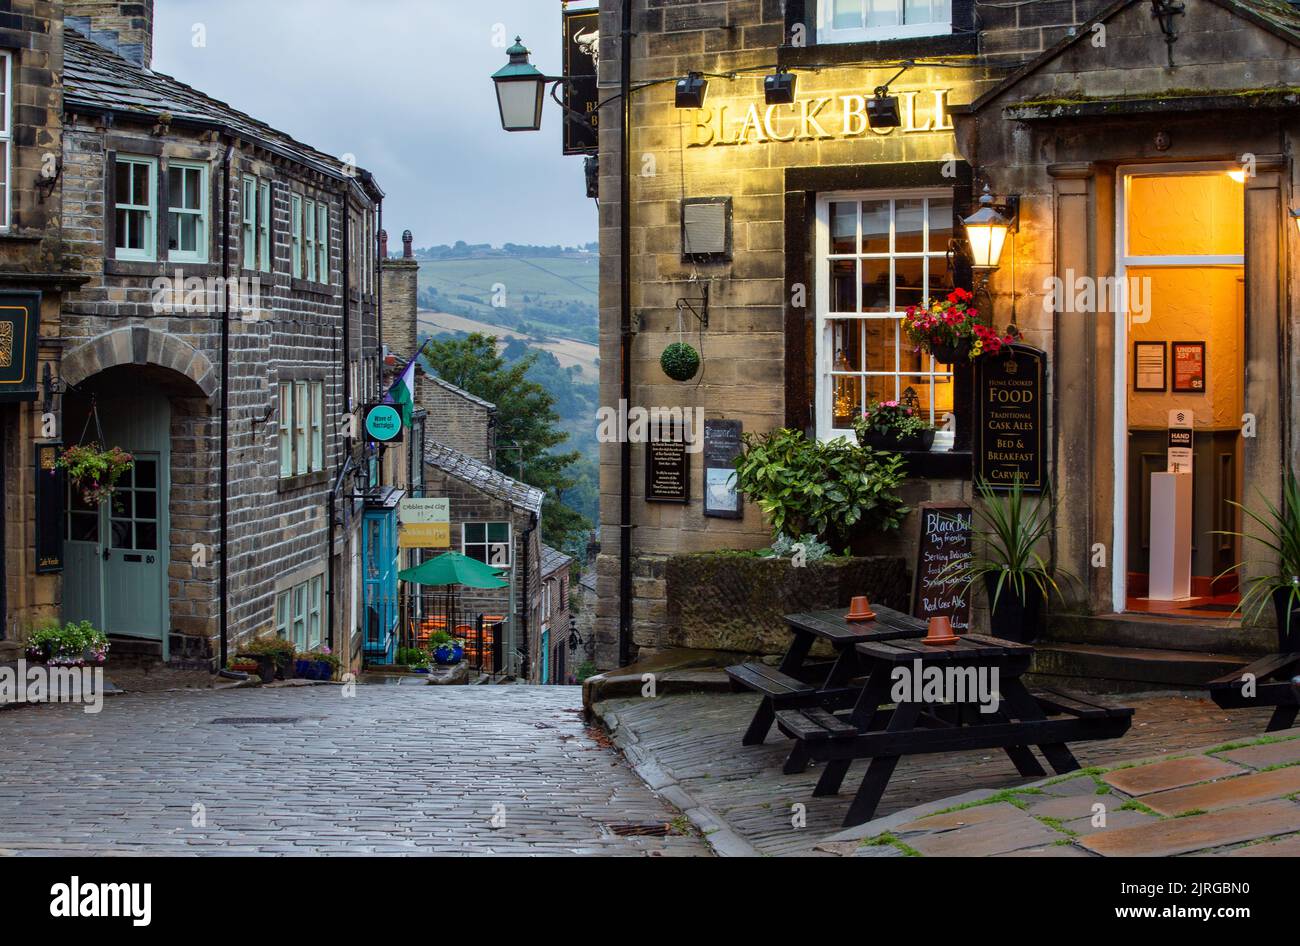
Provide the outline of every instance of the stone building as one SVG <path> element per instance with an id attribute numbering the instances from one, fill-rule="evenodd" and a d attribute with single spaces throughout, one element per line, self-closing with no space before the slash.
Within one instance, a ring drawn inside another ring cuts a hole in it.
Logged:
<path id="1" fill-rule="evenodd" d="M 572 658 L 577 652 L 577 638 L 575 637 L 570 608 L 570 571 L 573 561 L 572 557 L 543 544 L 539 578 L 542 590 L 537 627 L 536 653 L 538 664 L 535 681 L 542 684 L 569 684 L 578 665 Z"/>
<path id="2" fill-rule="evenodd" d="M 24 246 L 40 246 L 30 227 L 53 238 L 44 268 L 66 270 L 59 306 L 41 326 L 52 375 L 54 429 L 5 444 L 16 465 L 28 472 L 41 448 L 90 443 L 124 448 L 136 459 L 108 504 L 92 505 L 70 488 L 52 518 L 6 529 L 6 546 L 30 554 L 58 530 L 60 567 L 46 580 L 6 567 L 6 584 L 37 605 L 8 605 L 9 620 L 85 620 L 154 656 L 221 657 L 255 635 L 279 633 L 304 648 L 325 645 L 350 655 L 360 622 L 355 593 L 363 568 L 387 552 L 364 544 L 359 526 L 369 518 L 388 515 L 374 447 L 363 442 L 352 414 L 380 397 L 381 348 L 376 230 L 383 194 L 369 174 L 151 69 L 152 3 L 69 2 L 25 4 L 46 18 L 23 33 L 16 75 L 45 90 L 45 128 L 26 130 L 15 139 L 56 151 L 59 174 L 41 218 L 19 200 Z M 39 162 L 25 150 L 20 155 L 24 193 Z M 20 117 L 40 118 L 24 90 Z"/>
<path id="3" fill-rule="evenodd" d="M 1026 344 L 1047 353 L 1048 471 L 1059 487 L 1054 552 L 1086 585 L 1054 623 L 1064 657 L 1089 673 L 1133 673 L 1138 660 L 1121 647 L 1227 650 L 1257 646 L 1259 637 L 1224 625 L 1232 601 L 1210 579 L 1235 550 L 1211 545 L 1209 530 L 1235 526 L 1228 501 L 1258 486 L 1273 497 L 1295 450 L 1286 408 L 1294 368 L 1284 359 L 1290 337 L 1291 227 L 1297 11 L 1283 0 L 1192 0 L 1176 11 L 1147 0 L 1020 3 L 817 0 L 719 0 L 678 4 L 630 0 L 630 96 L 625 124 L 620 88 L 624 4 L 601 4 L 600 123 L 602 404 L 693 408 L 756 433 L 787 426 L 821 438 L 852 436 L 850 421 L 868 402 L 911 395 L 940 430 L 932 450 L 907 454 L 906 501 L 971 500 L 977 410 L 972 366 L 942 364 L 914 351 L 899 332 L 904 308 L 973 281 L 962 223 L 986 184 L 1001 207 L 1020 197 L 1020 226 L 989 281 L 994 325 L 1018 324 Z M 704 463 L 689 465 L 688 502 L 655 502 L 645 492 L 644 445 L 602 444 L 602 550 L 598 560 L 597 662 L 602 667 L 678 643 L 666 614 L 665 560 L 677 552 L 766 546 L 771 533 L 752 503 L 739 519 L 703 515 Z M 1117 183 L 1167 174 L 1197 176 L 1205 190 L 1147 192 L 1145 208 L 1165 236 L 1190 227 L 1238 238 L 1234 246 L 1178 250 L 1157 261 L 1214 269 L 1200 289 L 1172 288 L 1165 304 L 1183 314 L 1128 334 L 1108 309 L 1078 314 L 1061 300 L 1044 309 L 1045 277 L 1071 273 L 1099 280 L 1151 262 L 1116 257 Z M 1161 413 L 1174 403 L 1194 409 L 1198 436 L 1196 533 L 1202 612 L 1134 616 L 1146 568 L 1146 479 L 1164 466 Z M 1223 402 L 1204 413 L 1205 396 L 1157 399 L 1129 390 L 1133 340 L 1184 342 L 1180 357 L 1219 358 L 1207 367 Z M 666 378 L 659 355 L 685 331 L 703 355 L 700 373 L 686 385 Z M 1211 292 L 1217 307 L 1245 313 L 1207 340 L 1189 298 Z M 899 533 L 877 540 L 876 551 L 915 555 L 919 517 L 912 515 Z M 622 134 L 628 134 L 630 254 L 621 254 Z M 700 107 L 676 107 L 675 82 L 694 73 L 708 84 Z M 796 79 L 792 102 L 766 102 L 763 80 L 781 69 Z M 879 90 L 897 102 L 898 123 L 873 128 L 867 113 Z M 1093 646 L 1122 648 L 1100 671 L 1075 659 Z M 1261 433 L 1253 443 L 1238 432 L 1243 398 Z M 702 309 L 707 285 L 707 328 L 677 302 Z M 1198 627 L 1179 642 L 1171 621 Z M 1185 220 L 1173 210 L 1191 199 Z"/>

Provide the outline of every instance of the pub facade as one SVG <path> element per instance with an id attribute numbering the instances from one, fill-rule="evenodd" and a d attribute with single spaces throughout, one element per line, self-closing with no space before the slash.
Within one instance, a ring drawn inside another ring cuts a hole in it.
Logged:
<path id="1" fill-rule="evenodd" d="M 1279 495 L 1282 473 L 1295 463 L 1290 425 L 1293 162 L 1300 12 L 1281 0 L 1191 0 L 1179 7 L 1139 0 L 989 6 L 966 1 L 742 0 L 664 6 L 633 1 L 628 137 L 630 254 L 620 253 L 621 105 L 609 104 L 601 120 L 602 403 L 689 408 L 756 433 L 787 426 L 819 438 L 853 437 L 852 418 L 873 401 L 908 400 L 938 429 L 930 450 L 907 453 L 906 502 L 971 501 L 973 476 L 997 473 L 977 392 L 990 390 L 991 365 L 944 365 L 913 349 L 901 330 L 905 309 L 960 287 L 979 289 L 997 331 L 1015 326 L 1024 352 L 1003 390 L 1040 389 L 1045 403 L 1021 459 L 1055 489 L 1054 560 L 1080 579 L 1051 621 L 1062 674 L 1127 676 L 1122 651 L 1099 670 L 1079 654 L 1095 645 L 1247 652 L 1265 639 L 1232 618 L 1241 575 L 1222 574 L 1252 550 L 1219 533 L 1243 525 L 1232 503 Z M 651 447 L 605 443 L 597 663 L 673 646 L 665 602 L 664 561 L 677 552 L 766 547 L 771 531 L 752 503 L 731 518 L 708 515 L 709 464 L 690 458 L 684 502 L 657 502 L 644 466 Z M 1153 475 L 1167 471 L 1169 438 L 1187 431 L 1192 476 L 1191 587 L 1174 605 L 1151 588 Z M 978 210 L 984 191 L 1012 225 L 998 266 L 972 274 L 964 219 Z M 601 94 L 619 91 L 621 6 L 602 4 Z M 666 378 L 659 355 L 679 339 L 699 349 L 701 369 L 687 384 Z M 874 550 L 912 557 L 920 535 L 915 513 Z M 765 79 L 793 75 L 794 93 L 784 101 L 765 96 Z M 703 81 L 703 97 L 680 101 L 673 77 Z M 881 96 L 895 103 L 898 121 L 877 127 L 873 110 Z"/>

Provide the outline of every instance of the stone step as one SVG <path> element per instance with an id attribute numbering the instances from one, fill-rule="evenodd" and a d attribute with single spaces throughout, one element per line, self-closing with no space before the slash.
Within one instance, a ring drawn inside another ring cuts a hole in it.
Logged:
<path id="1" fill-rule="evenodd" d="M 154 665 L 162 662 L 163 649 L 161 641 L 116 635 L 109 635 L 110 648 L 106 667 L 145 667 Z"/>
<path id="2" fill-rule="evenodd" d="M 1145 648 L 1161 650 L 1205 652 L 1255 657 L 1275 652 L 1277 647 L 1276 631 L 1270 628 L 1242 627 L 1239 619 L 1148 617 L 1136 614 L 1111 614 L 1095 615 L 1053 614 L 1048 620 L 1042 641 L 1076 643 L 1103 646 Z"/>
<path id="3" fill-rule="evenodd" d="M 1242 655 L 1200 651 L 1117 646 L 1040 640 L 1036 645 L 1032 681 L 1040 684 L 1061 683 L 1068 685 L 1092 683 L 1089 689 L 1114 691 L 1171 687 L 1202 690 L 1208 681 L 1246 666 L 1251 658 Z"/>

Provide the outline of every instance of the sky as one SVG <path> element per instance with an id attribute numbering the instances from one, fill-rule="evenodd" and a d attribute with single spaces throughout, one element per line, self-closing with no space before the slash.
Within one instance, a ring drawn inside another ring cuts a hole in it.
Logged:
<path id="1" fill-rule="evenodd" d="M 532 62 L 548 76 L 562 70 L 560 0 L 156 0 L 153 68 L 226 102 L 320 150 L 334 155 L 355 154 L 359 165 L 373 172 L 385 193 L 384 223 L 395 245 L 402 230 L 411 229 L 417 247 L 456 242 L 582 245 L 597 238 L 596 207 L 585 195 L 582 157 L 561 155 L 561 112 L 549 98 L 540 133 L 502 131 L 490 75 L 507 62 L 504 48 L 518 33 L 533 52 Z"/>

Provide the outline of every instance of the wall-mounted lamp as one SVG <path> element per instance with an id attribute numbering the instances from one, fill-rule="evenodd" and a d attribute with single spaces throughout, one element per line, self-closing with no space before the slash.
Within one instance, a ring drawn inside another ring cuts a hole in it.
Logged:
<path id="1" fill-rule="evenodd" d="M 677 81 L 675 103 L 678 109 L 698 109 L 703 107 L 707 91 L 708 82 L 701 73 L 692 72 Z"/>
<path id="2" fill-rule="evenodd" d="M 1293 208 L 1288 212 L 1292 220 L 1296 225 L 1299 230 L 1300 228 L 1300 209 Z"/>
<path id="3" fill-rule="evenodd" d="M 971 252 L 972 265 L 975 269 L 989 272 L 998 268 L 1008 233 L 1018 231 L 1019 196 L 1009 197 L 1004 204 L 997 204 L 986 184 L 979 202 L 979 210 L 963 220 Z"/>
<path id="4" fill-rule="evenodd" d="M 764 80 L 764 91 L 765 101 L 767 105 L 784 104 L 790 104 L 794 102 L 796 87 L 796 76 L 788 71 L 786 67 L 778 66 L 775 73 L 766 76 Z"/>
<path id="5" fill-rule="evenodd" d="M 548 78 L 530 63 L 528 49 L 522 45 L 521 37 L 516 37 L 515 44 L 507 50 L 509 62 L 492 76 L 495 86 L 503 129 L 510 132 L 539 130 L 541 125 L 544 91 Z"/>

